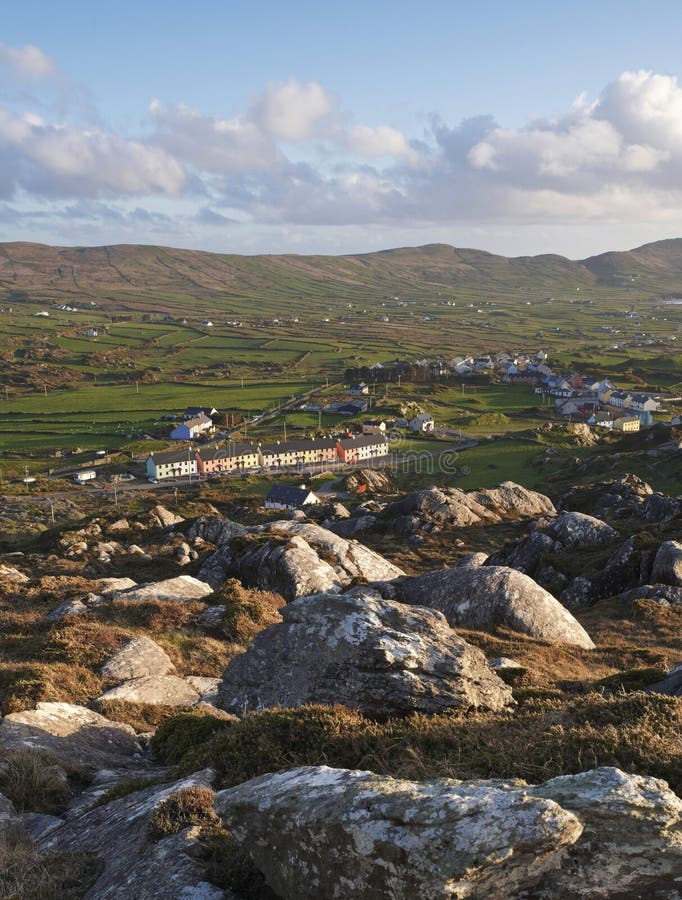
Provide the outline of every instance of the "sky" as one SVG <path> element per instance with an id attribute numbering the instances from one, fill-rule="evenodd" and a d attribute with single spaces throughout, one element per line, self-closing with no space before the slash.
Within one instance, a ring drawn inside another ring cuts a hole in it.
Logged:
<path id="1" fill-rule="evenodd" d="M 513 255 L 559 253 L 574 258 L 682 235 L 682 60 L 679 51 L 682 15 L 680 0 L 598 0 L 550 3 L 533 0 L 429 0 L 326 3 L 225 0 L 121 0 L 107 5 L 71 0 L 25 0 L 4 10 L 0 25 L 0 241 L 34 241 L 63 245 L 143 243 L 240 253 L 350 253 L 437 242 Z"/>

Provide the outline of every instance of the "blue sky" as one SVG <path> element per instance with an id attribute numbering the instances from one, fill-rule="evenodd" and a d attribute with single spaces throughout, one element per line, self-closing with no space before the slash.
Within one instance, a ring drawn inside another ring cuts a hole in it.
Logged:
<path id="1" fill-rule="evenodd" d="M 0 30 L 0 240 L 38 240 L 57 244 L 156 243 L 235 252 L 351 252 L 439 241 L 512 254 L 558 252 L 574 257 L 682 234 L 682 90 L 677 83 L 682 7 L 674 2 L 478 2 L 261 3 L 160 1 L 105 3 L 26 1 L 6 12 Z"/>

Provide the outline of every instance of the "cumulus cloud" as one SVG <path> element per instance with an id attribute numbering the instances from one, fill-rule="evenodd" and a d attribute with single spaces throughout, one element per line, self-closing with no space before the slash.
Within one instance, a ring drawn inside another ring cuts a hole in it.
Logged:
<path id="1" fill-rule="evenodd" d="M 293 78 L 284 83 L 271 83 L 260 97 L 256 99 L 249 113 L 249 118 L 265 132 L 284 141 L 302 141 L 326 132 L 333 124 L 337 114 L 337 100 L 317 82 L 302 84 Z"/>
<path id="2" fill-rule="evenodd" d="M 178 195 L 184 187 L 185 175 L 181 165 L 164 150 L 95 129 L 84 129 L 73 126 L 47 123 L 41 117 L 31 114 L 20 115 L 0 108 L 0 167 L 6 175 L 0 182 L 6 196 L 19 189 L 47 196 L 95 196 L 102 192 L 114 194 L 157 194 Z"/>
<path id="3" fill-rule="evenodd" d="M 24 80 L 37 80 L 47 78 L 56 74 L 57 66 L 54 60 L 38 47 L 31 45 L 20 47 L 12 47 L 0 42 L 0 64 L 10 70 L 15 77 Z"/>

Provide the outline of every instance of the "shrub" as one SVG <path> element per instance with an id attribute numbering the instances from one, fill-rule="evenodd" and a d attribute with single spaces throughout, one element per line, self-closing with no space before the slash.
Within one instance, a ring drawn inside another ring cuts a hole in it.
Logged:
<path id="1" fill-rule="evenodd" d="M 62 810 L 71 794 L 66 773 L 53 756 L 45 751 L 30 747 L 24 747 L 7 751 L 4 758 L 0 760 L 0 792 L 11 800 L 19 812 L 36 812 L 52 814 Z"/>
<path id="2" fill-rule="evenodd" d="M 158 728 L 151 741 L 151 748 L 160 761 L 166 765 L 179 765 L 185 770 L 201 768 L 206 763 L 201 757 L 208 741 L 213 735 L 227 727 L 237 719 L 227 714 L 222 717 L 198 709 L 182 715 L 166 719 Z"/>
<path id="3" fill-rule="evenodd" d="M 63 702 L 86 704 L 91 697 L 101 694 L 101 680 L 89 670 L 81 666 L 58 663 L 50 665 L 36 662 L 0 664 L 0 691 L 2 702 L 0 710 L 3 714 L 35 708 L 38 702 Z"/>
<path id="4" fill-rule="evenodd" d="M 218 826 L 220 820 L 214 808 L 214 802 L 215 792 L 209 788 L 194 786 L 179 789 L 161 802 L 155 810 L 148 822 L 149 833 L 154 837 L 160 838 L 175 834 L 191 825 L 206 826 Z"/>
<path id="5" fill-rule="evenodd" d="M 97 711 L 102 715 L 111 720 L 131 725 L 139 733 L 154 731 L 167 719 L 189 711 L 191 707 L 168 706 L 161 704 L 153 704 L 137 703 L 120 700 L 103 700 L 96 703 Z"/>
<path id="6" fill-rule="evenodd" d="M 282 620 L 278 610 L 286 604 L 281 595 L 265 591 L 244 588 L 237 579 L 229 579 L 217 593 L 218 601 L 225 604 L 226 608 L 221 627 L 221 633 L 229 640 L 242 646 L 247 646 L 256 634 L 273 624 Z"/>

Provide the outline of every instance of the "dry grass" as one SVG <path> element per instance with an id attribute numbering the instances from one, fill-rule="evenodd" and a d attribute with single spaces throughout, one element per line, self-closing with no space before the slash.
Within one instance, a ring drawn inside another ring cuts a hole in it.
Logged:
<path id="1" fill-rule="evenodd" d="M 35 708 L 37 702 L 66 702 L 78 704 L 84 704 L 101 693 L 101 680 L 92 672 L 84 667 L 62 663 L 28 662 L 24 663 L 0 663 L 0 690 L 2 698 L 1 709 L 3 714 Z"/>
<path id="2" fill-rule="evenodd" d="M 276 593 L 254 589 L 245 589 L 237 579 L 229 579 L 216 593 L 216 602 L 225 604 L 226 610 L 220 628 L 221 634 L 234 643 L 246 647 L 256 634 L 281 620 L 278 610 L 286 604 L 284 598 Z"/>
<path id="3" fill-rule="evenodd" d="M 103 869 L 103 864 L 94 854 L 82 852 L 38 855 L 32 840 L 24 832 L 2 831 L 0 835 L 0 899 L 5 900 L 81 900 L 96 881 Z"/>
<path id="4" fill-rule="evenodd" d="M 212 677 L 220 677 L 231 659 L 244 649 L 240 646 L 208 637 L 203 634 L 187 633 L 175 631 L 155 634 L 154 638 L 169 656 L 180 673 Z"/>
<path id="5" fill-rule="evenodd" d="M 67 774 L 54 757 L 44 751 L 29 747 L 24 747 L 7 751 L 0 761 L 0 792 L 11 800 L 18 812 L 34 812 L 54 814 L 63 810 L 71 795 Z"/>
<path id="6" fill-rule="evenodd" d="M 216 827 L 220 825 L 220 820 L 214 808 L 215 793 L 211 788 L 194 786 L 182 788 L 169 796 L 158 805 L 148 822 L 148 828 L 151 835 L 156 838 L 162 838 L 176 833 L 191 825 L 210 827 Z"/>
<path id="7" fill-rule="evenodd" d="M 166 719 L 191 712 L 191 707 L 166 706 L 161 704 L 154 704 L 134 703 L 121 700 L 110 700 L 106 701 L 97 701 L 96 710 L 110 720 L 129 724 L 139 733 L 146 733 L 155 731 Z"/>

